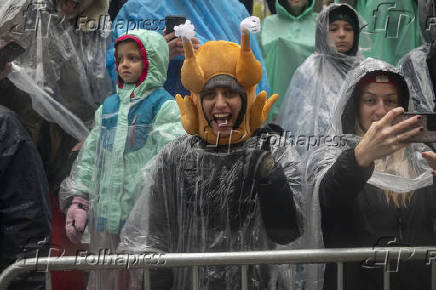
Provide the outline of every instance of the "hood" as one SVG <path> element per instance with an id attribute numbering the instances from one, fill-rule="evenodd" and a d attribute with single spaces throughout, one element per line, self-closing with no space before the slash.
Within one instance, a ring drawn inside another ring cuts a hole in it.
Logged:
<path id="1" fill-rule="evenodd" d="M 118 95 L 123 95 L 127 92 L 130 96 L 133 89 L 134 96 L 143 96 L 145 92 L 163 86 L 163 84 L 166 80 L 169 60 L 169 50 L 166 42 L 162 35 L 154 31 L 144 30 L 133 30 L 119 37 L 115 42 L 115 47 L 114 54 L 115 60 L 117 54 L 116 45 L 121 41 L 128 39 L 132 39 L 136 42 L 142 56 L 144 66 L 142 74 L 139 81 L 135 84 L 127 84 L 123 82 L 118 76 L 117 91 Z"/>
<path id="2" fill-rule="evenodd" d="M 303 178 L 303 183 L 313 184 L 313 187 L 309 186 L 314 196 L 318 196 L 319 187 L 325 175 L 344 151 L 354 148 L 360 141 L 361 137 L 354 134 L 356 107 L 354 100 L 354 90 L 359 83 L 368 73 L 376 71 L 383 71 L 396 75 L 404 87 L 403 91 L 406 96 L 403 100 L 403 106 L 408 109 L 406 104 L 409 100 L 409 91 L 402 75 L 397 68 L 383 61 L 368 58 L 352 71 L 350 71 L 340 91 L 339 98 L 332 120 L 333 131 L 328 132 L 334 136 L 340 136 L 340 144 L 331 145 L 327 144 L 322 146 L 308 155 L 301 167 L 306 169 Z M 427 163 L 422 157 L 421 152 L 430 150 L 430 148 L 421 143 L 413 143 L 404 148 L 403 152 L 409 162 L 408 165 L 413 167 L 412 171 L 416 172 L 416 177 L 406 177 L 400 174 L 396 171 L 388 171 L 385 169 L 375 168 L 367 183 L 384 190 L 392 191 L 396 193 L 404 193 L 419 189 L 433 184 L 433 179 L 432 172 Z M 376 161 L 380 164 L 398 164 L 394 153 Z"/>
<path id="3" fill-rule="evenodd" d="M 14 60 L 15 67 L 8 77 L 18 89 L 26 93 L 32 98 L 32 109 L 48 121 L 56 123 L 69 134 L 78 140 L 84 140 L 89 133 L 88 128 L 93 127 L 95 111 L 107 96 L 114 94 L 105 64 L 106 54 L 106 35 L 100 30 L 85 32 L 76 30 L 76 19 L 66 20 L 57 13 L 54 0 L 2 0 L 0 6 L 0 46 L 11 40 L 15 41 L 27 50 Z"/>
<path id="4" fill-rule="evenodd" d="M 360 18 L 358 13 L 350 5 L 342 3 L 343 4 L 331 4 L 323 9 L 318 16 L 316 25 L 315 40 L 315 49 L 317 53 L 327 54 L 332 55 L 337 55 L 339 54 L 334 46 L 330 44 L 328 39 L 329 19 L 330 14 L 333 10 L 340 9 L 347 13 L 352 17 L 355 18 L 356 22 L 359 23 L 359 27 L 360 29 L 367 24 Z M 354 31 L 354 42 L 351 55 L 354 56 L 358 53 L 359 49 L 359 41 L 360 31 Z"/>
<path id="5" fill-rule="evenodd" d="M 311 0 L 308 0 L 308 5 L 306 8 L 300 15 L 296 16 L 292 15 L 288 10 L 289 4 L 288 6 L 287 0 L 276 0 L 276 7 L 277 13 L 278 15 L 290 18 L 292 20 L 299 20 L 304 17 L 308 14 L 312 12 L 315 4 L 315 1 Z"/>
<path id="6" fill-rule="evenodd" d="M 332 121 L 333 126 L 335 133 L 342 134 L 354 134 L 355 126 L 355 119 L 357 107 L 357 101 L 355 98 L 355 90 L 360 81 L 369 73 L 379 71 L 388 72 L 396 77 L 400 84 L 403 95 L 401 100 L 401 104 L 407 112 L 409 105 L 410 95 L 408 86 L 401 72 L 395 67 L 383 61 L 370 58 L 368 58 L 353 70 L 349 72 L 339 93 L 339 97 Z"/>
<path id="7" fill-rule="evenodd" d="M 436 15 L 436 4 L 434 0 L 419 0 L 418 3 L 419 17 L 420 25 L 423 37 L 424 37 L 425 41 L 429 43 L 436 40 L 436 23 L 435 19 Z"/>
<path id="8" fill-rule="evenodd" d="M 194 53 L 190 43 L 185 46 L 185 54 L 186 58 L 182 67 L 181 74 L 181 79 L 183 84 L 191 93 L 191 97 L 197 110 L 196 117 L 198 123 L 195 130 L 194 130 L 184 123 L 185 130 L 191 134 L 199 134 L 208 144 L 216 144 L 217 140 L 222 145 L 242 142 L 248 139 L 258 127 L 253 123 L 252 109 L 256 96 L 255 92 L 257 84 L 260 82 L 262 75 L 262 67 L 260 63 L 254 56 L 250 47 L 250 34 L 242 36 L 241 46 L 235 43 L 226 41 L 210 41 L 206 43 Z M 232 132 L 231 136 L 223 138 L 218 138 L 213 132 L 204 116 L 200 94 L 207 82 L 214 77 L 219 75 L 227 75 L 233 78 L 245 89 L 247 98 L 245 109 L 245 113 L 242 117 L 239 126 Z"/>

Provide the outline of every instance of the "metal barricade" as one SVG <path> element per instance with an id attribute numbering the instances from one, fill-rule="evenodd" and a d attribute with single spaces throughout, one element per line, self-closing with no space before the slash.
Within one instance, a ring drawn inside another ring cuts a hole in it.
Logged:
<path id="1" fill-rule="evenodd" d="M 187 267 L 192 267 L 193 283 L 193 289 L 199 289 L 199 282 L 198 267 L 205 266 L 232 265 L 241 265 L 241 289 L 248 290 L 247 271 L 248 265 L 265 264 L 312 264 L 337 263 L 338 269 L 338 290 L 343 290 L 343 263 L 350 262 L 363 262 L 385 268 L 384 281 L 384 290 L 389 290 L 389 265 L 392 261 L 396 262 L 403 261 L 420 260 L 432 266 L 431 289 L 436 290 L 436 267 L 434 261 L 436 257 L 436 247 L 378 247 L 375 248 L 316 249 L 238 252 L 203 253 L 178 253 L 158 254 L 150 253 L 138 255 L 134 254 L 97 255 L 40 258 L 42 257 L 21 260 L 11 265 L 0 274 L 0 290 L 6 289 L 12 280 L 20 274 L 31 271 L 43 271 L 47 272 L 61 270 L 103 270 L 144 269 L 144 289 L 150 289 L 150 268 Z"/>

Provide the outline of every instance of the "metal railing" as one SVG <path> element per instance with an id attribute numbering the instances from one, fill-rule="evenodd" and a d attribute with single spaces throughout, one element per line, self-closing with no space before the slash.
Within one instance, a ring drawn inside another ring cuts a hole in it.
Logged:
<path id="1" fill-rule="evenodd" d="M 199 290 L 199 282 L 198 267 L 203 266 L 232 265 L 241 265 L 241 289 L 248 290 L 247 271 L 247 265 L 264 264 L 312 264 L 337 263 L 338 267 L 337 275 L 338 279 L 337 290 L 343 290 L 343 262 L 364 262 L 366 266 L 384 267 L 384 290 L 390 290 L 389 274 L 397 269 L 390 266 L 401 261 L 421 260 L 432 267 L 431 283 L 432 290 L 436 290 L 436 247 L 377 247 L 371 248 L 318 249 L 263 251 L 207 253 L 182 253 L 154 254 L 150 253 L 141 255 L 125 254 L 105 255 L 83 255 L 64 257 L 35 258 L 20 260 L 6 268 L 0 275 L 0 290 L 6 289 L 13 279 L 20 274 L 31 271 L 46 271 L 46 272 L 62 270 L 111 270 L 144 269 L 144 289 L 150 289 L 149 268 L 188 267 L 192 267 L 193 283 L 193 289 Z"/>

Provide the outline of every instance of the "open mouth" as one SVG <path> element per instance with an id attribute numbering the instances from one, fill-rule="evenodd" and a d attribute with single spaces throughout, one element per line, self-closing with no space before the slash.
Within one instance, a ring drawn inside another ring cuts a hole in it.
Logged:
<path id="1" fill-rule="evenodd" d="M 230 119 L 231 121 L 232 115 L 233 114 L 228 113 L 218 113 L 220 114 L 215 114 L 213 115 L 213 119 L 219 128 L 229 127 L 228 126 Z"/>

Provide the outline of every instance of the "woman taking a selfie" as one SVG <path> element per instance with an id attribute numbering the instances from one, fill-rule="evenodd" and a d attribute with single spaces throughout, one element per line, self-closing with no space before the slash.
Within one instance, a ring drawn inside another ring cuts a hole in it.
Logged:
<path id="1" fill-rule="evenodd" d="M 433 165 L 435 156 L 432 152 L 422 153 L 431 149 L 421 143 L 411 143 L 424 129 L 420 123 L 423 116 L 415 116 L 396 124 L 395 119 L 405 111 L 414 111 L 409 106 L 409 90 L 403 78 L 394 67 L 384 62 L 368 58 L 349 74 L 341 90 L 332 123 L 334 134 L 343 134 L 341 147 L 322 147 L 308 156 L 305 182 L 311 186 L 315 199 L 319 198 L 324 244 L 326 248 L 339 248 L 385 246 L 391 243 L 412 246 L 435 246 L 436 237 L 432 220 L 436 218 L 436 202 L 432 171 L 425 158 Z M 390 273 L 391 289 L 430 289 L 430 267 L 425 265 L 424 261 L 400 263 L 398 272 Z M 383 289 L 383 268 L 365 267 L 361 262 L 344 264 L 344 281 L 345 289 Z M 324 289 L 336 289 L 336 265 L 328 264 L 325 271 Z"/>

